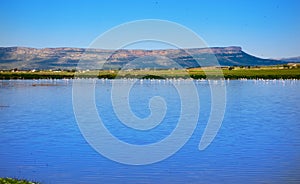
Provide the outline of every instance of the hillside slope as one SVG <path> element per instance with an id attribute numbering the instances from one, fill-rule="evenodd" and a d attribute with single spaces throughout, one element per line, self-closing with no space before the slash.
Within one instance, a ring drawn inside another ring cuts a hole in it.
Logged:
<path id="1" fill-rule="evenodd" d="M 153 50 L 119 50 L 115 51 L 102 49 L 67 48 L 48 48 L 40 49 L 24 47 L 0 47 L 0 69 L 7 69 L 18 68 L 19 70 L 42 69 L 75 69 L 79 61 L 85 64 L 87 69 L 97 69 L 102 68 L 106 69 L 117 68 L 164 68 L 190 68 L 202 66 L 216 66 L 215 58 L 217 58 L 220 65 L 223 66 L 229 66 L 240 65 L 245 66 L 274 65 L 287 63 L 287 61 L 267 59 L 259 58 L 248 54 L 242 51 L 241 47 L 223 47 L 201 48 L 187 49 L 183 50 L 179 49 Z"/>

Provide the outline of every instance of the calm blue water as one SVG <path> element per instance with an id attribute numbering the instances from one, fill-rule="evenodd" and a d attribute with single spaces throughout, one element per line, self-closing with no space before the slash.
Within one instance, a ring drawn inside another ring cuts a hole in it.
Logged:
<path id="1" fill-rule="evenodd" d="M 194 133 L 185 146 L 172 156 L 167 159 L 157 163 L 141 166 L 124 165 L 110 160 L 97 153 L 84 139 L 77 125 L 73 111 L 72 102 L 72 80 L 20 80 L 16 81 L 0 81 L 0 177 L 9 177 L 24 178 L 45 183 L 300 183 L 300 95 L 300 81 L 294 80 L 277 80 L 273 81 L 241 80 L 226 81 L 227 89 L 227 102 L 224 120 L 219 132 L 210 146 L 203 151 L 199 151 L 198 145 L 208 119 L 210 111 L 210 89 L 207 81 L 196 81 L 200 102 L 200 114 L 199 121 Z M 149 116 L 148 100 L 153 96 L 158 95 L 164 97 L 168 108 L 162 125 L 148 131 L 134 131 L 121 124 L 113 111 L 110 99 L 111 81 L 98 80 L 96 87 L 96 105 L 103 121 L 112 134 L 121 140 L 134 144 L 147 144 L 156 142 L 169 135 L 176 126 L 180 110 L 178 96 L 174 87 L 167 81 L 146 81 L 136 84 L 129 95 L 131 107 L 137 116 L 144 117 Z"/>

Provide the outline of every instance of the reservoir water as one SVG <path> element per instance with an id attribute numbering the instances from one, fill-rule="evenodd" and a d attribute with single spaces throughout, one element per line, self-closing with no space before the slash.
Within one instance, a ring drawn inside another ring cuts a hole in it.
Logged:
<path id="1" fill-rule="evenodd" d="M 11 177 L 32 180 L 44 183 L 208 183 L 300 183 L 300 177 L 300 80 L 242 80 L 216 81 L 214 85 L 226 85 L 226 109 L 223 121 L 218 133 L 212 143 L 204 150 L 199 150 L 198 145 L 210 115 L 211 103 L 211 94 L 209 85 L 207 81 L 194 81 L 200 99 L 200 109 L 198 123 L 192 135 L 185 145 L 171 157 L 156 163 L 138 166 L 122 164 L 111 160 L 101 155 L 90 146 L 81 133 L 76 121 L 73 110 L 72 95 L 72 80 L 1 80 L 0 88 L 0 177 Z M 135 130 L 123 125 L 115 114 L 111 100 L 111 80 L 96 80 L 95 95 L 95 104 L 106 127 L 115 137 L 130 144 L 143 145 L 154 143 L 171 134 L 178 121 L 180 112 L 180 100 L 175 88 L 169 80 L 148 80 L 138 81 L 132 88 L 128 97 L 132 111 L 139 117 L 144 118 L 150 114 L 149 105 L 149 99 L 154 96 L 161 96 L 165 101 L 167 108 L 162 124 L 150 130 L 142 131 Z M 177 81 L 178 85 L 185 81 Z M 132 153 L 133 159 L 136 153 Z"/>

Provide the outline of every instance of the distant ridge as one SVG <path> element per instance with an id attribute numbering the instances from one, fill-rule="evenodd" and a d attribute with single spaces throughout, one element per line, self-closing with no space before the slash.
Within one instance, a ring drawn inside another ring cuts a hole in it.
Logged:
<path id="1" fill-rule="evenodd" d="M 241 47 L 233 46 L 229 47 L 194 48 L 192 48 L 182 50 L 178 49 L 148 50 L 129 50 L 125 49 L 114 51 L 111 56 L 112 50 L 100 49 L 71 48 L 67 47 L 61 48 L 45 48 L 41 49 L 24 47 L 0 47 L 0 70 L 16 68 L 20 70 L 43 69 L 75 69 L 80 59 L 87 63 L 87 65 L 91 67 L 90 69 L 95 69 L 91 63 L 104 63 L 104 69 L 114 69 L 126 67 L 138 69 L 139 68 L 176 68 L 179 66 L 185 68 L 199 67 L 199 64 L 196 60 L 200 62 L 201 66 L 213 66 L 215 62 L 211 62 L 215 55 L 221 66 L 254 66 L 269 65 L 284 64 L 292 61 L 289 60 L 282 60 L 264 59 L 250 55 L 243 51 Z"/>
<path id="2" fill-rule="evenodd" d="M 284 58 L 280 59 L 281 60 L 286 62 L 290 62 L 295 63 L 295 62 L 300 63 L 300 56 L 296 57 Z"/>

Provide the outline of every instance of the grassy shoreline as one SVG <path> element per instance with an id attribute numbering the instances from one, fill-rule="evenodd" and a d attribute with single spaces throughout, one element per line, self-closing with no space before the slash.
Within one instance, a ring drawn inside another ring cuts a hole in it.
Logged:
<path id="1" fill-rule="evenodd" d="M 0 183 L 3 184 L 39 184 L 39 182 L 35 182 L 22 179 L 8 178 L 0 178 Z"/>
<path id="2" fill-rule="evenodd" d="M 177 78 L 182 78 L 205 79 L 216 79 L 220 78 L 231 79 L 300 79 L 300 67 L 268 66 L 261 67 L 227 67 L 217 68 L 213 67 L 201 68 L 181 69 L 159 70 L 98 70 L 75 72 L 76 71 L 48 71 L 44 70 L 40 71 L 0 71 L 0 80 L 19 79 L 61 79 L 84 78 L 105 78 L 109 79 L 122 78 L 145 78 L 154 79 Z"/>

